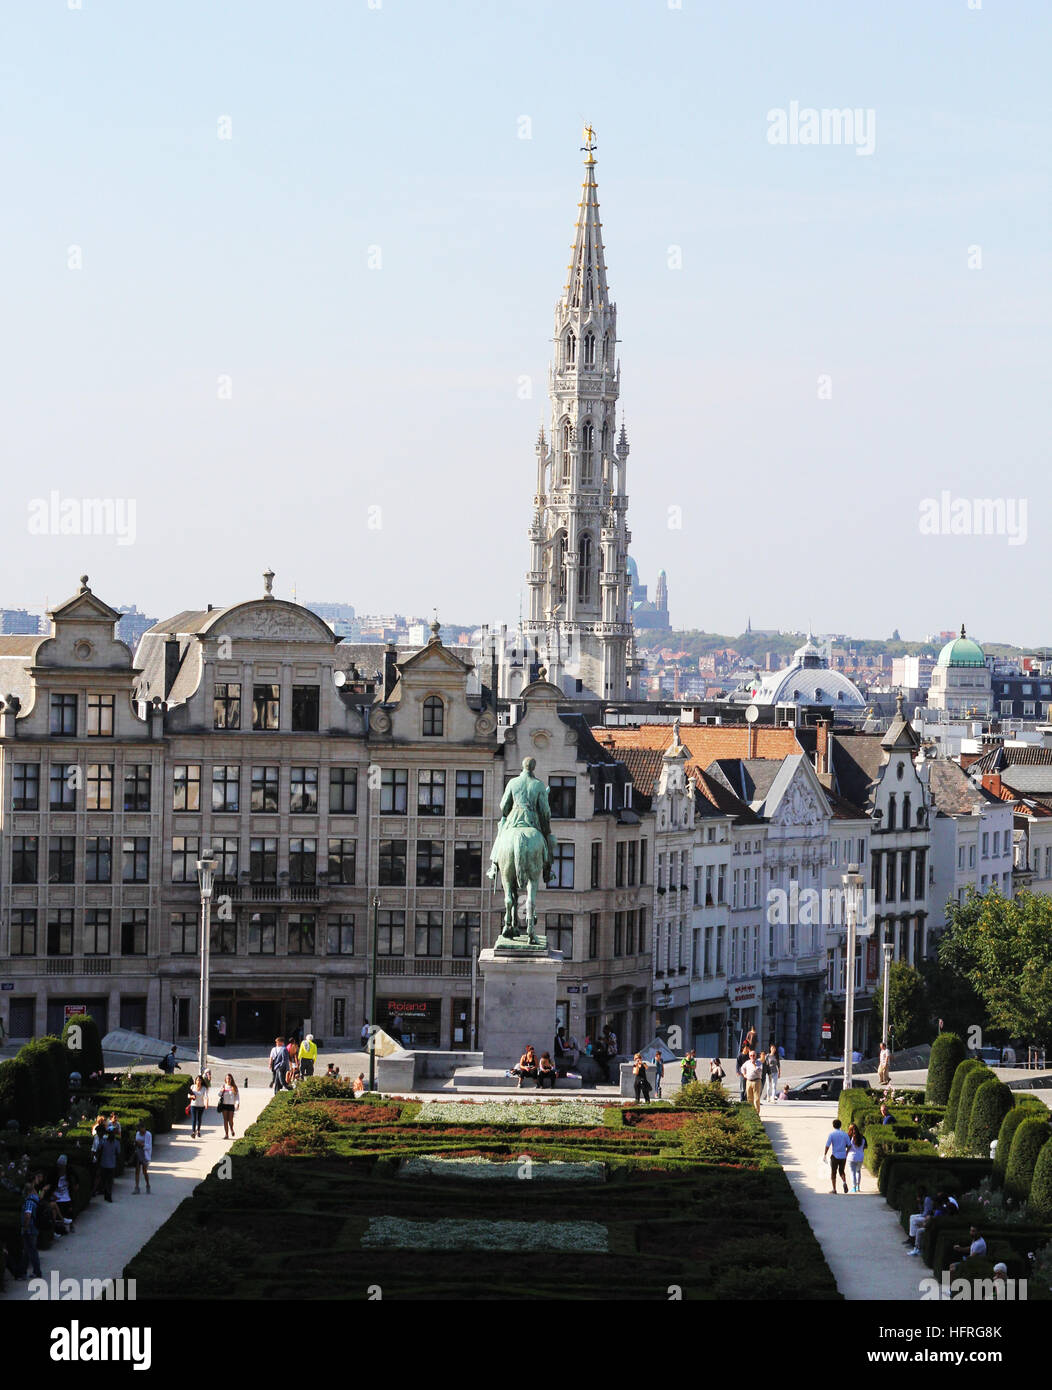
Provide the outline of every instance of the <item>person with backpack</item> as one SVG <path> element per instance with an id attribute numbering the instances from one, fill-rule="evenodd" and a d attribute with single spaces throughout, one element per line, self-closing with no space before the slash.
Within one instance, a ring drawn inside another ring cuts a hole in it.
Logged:
<path id="1" fill-rule="evenodd" d="M 289 1057 L 284 1038 L 277 1037 L 270 1053 L 269 1062 L 272 1073 L 272 1085 L 276 1095 L 284 1088 L 286 1074 L 289 1068 Z"/>
<path id="2" fill-rule="evenodd" d="M 179 1065 L 176 1060 L 176 1045 L 173 1043 L 169 1053 L 158 1062 L 158 1068 L 167 1074 L 174 1073 L 175 1070 L 179 1069 Z"/>
<path id="3" fill-rule="evenodd" d="M 681 1060 L 681 1088 L 696 1080 L 696 1059 L 693 1050 L 689 1050 Z"/>
<path id="4" fill-rule="evenodd" d="M 27 1276 L 28 1267 L 31 1261 L 35 1278 L 42 1278 L 38 1249 L 38 1239 L 40 1224 L 40 1197 L 33 1182 L 29 1182 L 24 1185 L 21 1216 L 22 1254 L 18 1277 L 23 1278 Z"/>

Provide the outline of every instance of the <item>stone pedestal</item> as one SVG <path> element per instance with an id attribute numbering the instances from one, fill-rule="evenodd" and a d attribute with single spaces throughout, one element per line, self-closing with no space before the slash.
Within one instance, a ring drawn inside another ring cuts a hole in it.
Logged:
<path id="1" fill-rule="evenodd" d="M 551 1052 L 556 1028 L 557 981 L 563 958 L 560 951 L 505 950 L 490 948 L 480 952 L 479 967 L 483 983 L 481 1029 L 485 1069 L 505 1070 L 517 1064 L 526 1044 L 533 1044 L 539 1058 L 543 1051 Z"/>

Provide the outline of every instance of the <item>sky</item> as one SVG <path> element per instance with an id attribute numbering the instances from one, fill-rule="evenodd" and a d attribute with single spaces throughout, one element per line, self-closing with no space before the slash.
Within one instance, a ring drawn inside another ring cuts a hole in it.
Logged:
<path id="1" fill-rule="evenodd" d="M 4 270 L 0 380 L 5 507 L 0 512 L 0 606 L 41 609 L 73 595 L 83 572 L 101 598 L 158 616 L 258 596 L 270 566 L 277 596 L 470 623 L 515 621 L 523 593 L 538 424 L 548 420 L 545 377 L 582 180 L 581 127 L 592 123 L 611 292 L 618 308 L 632 550 L 646 584 L 666 568 L 673 625 L 732 633 L 754 626 L 914 638 L 966 622 L 970 635 L 1030 645 L 1052 643 L 1047 591 L 1050 534 L 1049 9 L 1043 0 L 743 4 L 736 0 L 311 0 L 296 6 L 264 0 L 51 0 L 7 9 L 0 27 L 0 253 Z M 858 111 L 851 142 L 810 143 L 807 111 Z"/>

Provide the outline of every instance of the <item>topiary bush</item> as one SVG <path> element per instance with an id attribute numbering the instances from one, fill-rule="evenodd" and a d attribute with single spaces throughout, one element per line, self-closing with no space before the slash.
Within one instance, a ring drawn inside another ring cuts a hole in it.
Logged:
<path id="1" fill-rule="evenodd" d="M 66 1091 L 60 1084 L 54 1068 L 46 1039 L 37 1039 L 24 1044 L 17 1055 L 30 1069 L 34 1112 L 33 1124 L 43 1124 L 55 1121 L 64 1115 Z"/>
<path id="2" fill-rule="evenodd" d="M 994 1159 L 993 1173 L 996 1182 L 1003 1186 L 1013 1138 L 1016 1130 L 1025 1118 L 1029 1118 L 1026 1108 L 1016 1103 L 1003 1119 L 997 1135 L 997 1147 Z"/>
<path id="3" fill-rule="evenodd" d="M 1050 1136 L 1048 1120 L 1027 1117 L 1019 1124 L 1013 1137 L 1005 1175 L 1005 1191 L 1008 1196 L 1020 1202 L 1028 1199 L 1038 1157 Z"/>
<path id="4" fill-rule="evenodd" d="M 991 1074 L 985 1064 L 980 1064 L 965 1075 L 959 1094 L 954 1131 L 957 1143 L 962 1152 L 971 1152 L 969 1139 L 971 1113 L 975 1095 L 979 1087 L 990 1079 Z"/>
<path id="5" fill-rule="evenodd" d="M 69 1017 L 64 1027 L 61 1040 L 67 1051 L 70 1071 L 77 1070 L 85 1081 L 91 1076 L 104 1071 L 103 1055 L 98 1026 L 89 1014 L 80 1014 Z"/>
<path id="6" fill-rule="evenodd" d="M 944 1122 L 945 1132 L 956 1132 L 960 1096 L 965 1080 L 970 1073 L 978 1068 L 982 1068 L 986 1065 L 974 1058 L 965 1058 L 955 1070 L 947 1102 L 946 1114 Z"/>
<path id="7" fill-rule="evenodd" d="M 969 1119 L 967 1143 L 970 1150 L 978 1157 L 988 1157 L 991 1142 L 998 1138 L 1003 1120 L 1013 1107 L 1014 1099 L 1009 1087 L 994 1076 L 982 1081 L 974 1095 Z"/>
<path id="8" fill-rule="evenodd" d="M 729 1104 L 727 1093 L 721 1082 L 717 1081 L 704 1082 L 692 1081 L 675 1093 L 672 1099 L 674 1105 L 693 1110 L 717 1110 L 726 1108 Z"/>
<path id="9" fill-rule="evenodd" d="M 1041 1148 L 1034 1168 L 1028 1201 L 1028 1219 L 1038 1222 L 1052 1222 L 1052 1143 L 1046 1143 Z"/>
<path id="10" fill-rule="evenodd" d="M 943 1032 L 932 1043 L 927 1076 L 925 1098 L 929 1103 L 943 1105 L 947 1104 L 953 1079 L 958 1066 L 967 1057 L 964 1041 L 955 1033 Z"/>
<path id="11" fill-rule="evenodd" d="M 0 1127 L 14 1120 L 22 1132 L 27 1131 L 35 1124 L 36 1104 L 33 1089 L 33 1071 L 28 1062 L 19 1055 L 0 1064 Z"/>

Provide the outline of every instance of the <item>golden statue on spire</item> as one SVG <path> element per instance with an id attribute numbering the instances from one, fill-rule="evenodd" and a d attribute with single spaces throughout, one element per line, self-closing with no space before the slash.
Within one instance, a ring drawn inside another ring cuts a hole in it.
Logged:
<path id="1" fill-rule="evenodd" d="M 594 128 L 590 125 L 586 125 L 583 132 L 583 137 L 586 143 L 580 148 L 587 152 L 586 164 L 591 164 L 595 163 L 594 152 L 596 148 Z"/>

